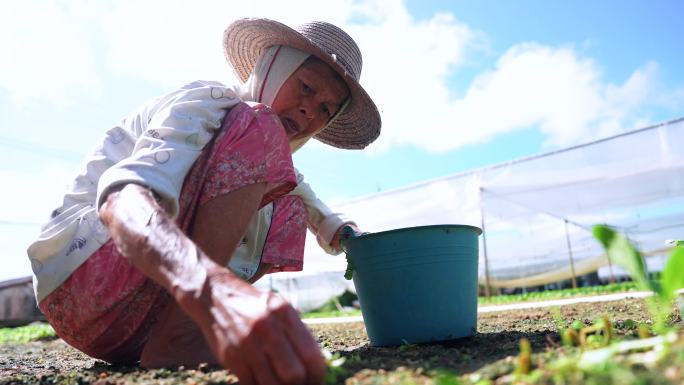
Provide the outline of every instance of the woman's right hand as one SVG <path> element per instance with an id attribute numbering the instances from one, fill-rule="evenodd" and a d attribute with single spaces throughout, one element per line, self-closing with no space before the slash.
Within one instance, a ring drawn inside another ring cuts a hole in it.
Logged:
<path id="1" fill-rule="evenodd" d="M 210 349 L 220 364 L 235 373 L 243 385 L 298 384 L 321 384 L 325 374 L 325 363 L 317 343 L 301 321 L 295 309 L 281 297 L 272 293 L 259 291 L 210 258 L 184 234 L 156 203 L 150 192 L 142 186 L 129 185 L 111 194 L 101 208 L 100 215 L 120 250 L 140 270 L 171 293 L 181 308 L 199 327 Z"/>
<path id="2" fill-rule="evenodd" d="M 324 381 L 326 365 L 317 343 L 300 319 L 296 310 L 280 296 L 270 292 L 261 292 L 238 278 L 227 270 L 218 266 L 207 273 L 207 282 L 199 300 L 209 307 L 209 315 L 198 322 L 211 349 L 222 366 L 231 370 L 239 377 L 241 384 L 320 384 Z"/>

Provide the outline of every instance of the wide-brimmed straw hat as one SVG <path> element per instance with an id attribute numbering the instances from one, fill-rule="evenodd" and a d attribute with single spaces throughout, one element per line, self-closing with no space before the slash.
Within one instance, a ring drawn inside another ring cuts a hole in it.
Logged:
<path id="1" fill-rule="evenodd" d="M 380 135 L 381 119 L 378 110 L 371 98 L 359 83 L 362 66 L 362 58 L 360 50 L 352 38 L 340 28 L 325 22 L 311 22 L 294 29 L 276 21 L 260 18 L 248 18 L 238 20 L 229 25 L 223 34 L 224 54 L 241 81 L 245 82 L 253 70 L 257 60 L 264 50 L 270 46 L 281 45 L 289 46 L 318 57 L 336 71 L 345 81 L 351 91 L 351 101 L 344 111 L 322 131 L 315 136 L 318 140 L 335 147 L 347 149 L 358 149 L 366 147 Z"/>

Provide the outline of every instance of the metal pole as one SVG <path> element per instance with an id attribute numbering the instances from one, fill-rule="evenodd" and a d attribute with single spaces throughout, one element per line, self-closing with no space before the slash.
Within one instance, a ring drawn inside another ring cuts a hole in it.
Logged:
<path id="1" fill-rule="evenodd" d="M 609 253 L 607 252 L 606 251 L 606 255 L 608 263 L 610 277 L 609 279 L 609 283 L 615 283 L 616 281 L 613 269 L 612 264 Z"/>
<path id="2" fill-rule="evenodd" d="M 573 256 L 569 234 L 568 227 L 568 220 L 564 218 L 564 222 L 566 238 L 568 252 L 571 270 L 572 276 L 572 284 L 573 288 L 577 288 L 577 282 Z"/>
<path id="3" fill-rule="evenodd" d="M 483 244 L 483 250 L 485 273 L 485 295 L 488 300 L 491 296 L 489 267 L 487 251 L 486 235 L 485 226 L 485 219 L 483 205 L 483 196 L 484 188 L 480 187 L 480 202 L 481 220 L 481 224 Z"/>

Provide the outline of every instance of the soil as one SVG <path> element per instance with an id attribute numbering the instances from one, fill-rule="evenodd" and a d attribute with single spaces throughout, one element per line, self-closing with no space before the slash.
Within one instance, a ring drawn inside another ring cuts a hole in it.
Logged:
<path id="1" fill-rule="evenodd" d="M 478 333 L 473 337 L 436 344 L 422 345 L 405 345 L 394 347 L 370 347 L 363 323 L 309 325 L 322 347 L 346 359 L 335 382 L 350 384 L 398 383 L 405 382 L 419 384 L 433 383 L 435 377 L 445 372 L 461 375 L 475 373 L 484 378 L 495 378 L 511 371 L 523 337 L 529 340 L 535 353 L 561 351 L 558 332 L 559 327 L 567 327 L 573 320 L 579 320 L 588 325 L 605 314 L 613 321 L 617 334 L 636 335 L 635 324 L 649 321 L 644 300 L 628 299 L 615 302 L 579 304 L 557 308 L 530 309 L 480 314 L 478 318 Z M 0 344 L 0 384 L 133 384 L 214 384 L 234 383 L 238 380 L 223 369 L 205 367 L 147 370 L 134 366 L 115 366 L 90 358 L 70 347 L 60 339 L 22 344 Z"/>

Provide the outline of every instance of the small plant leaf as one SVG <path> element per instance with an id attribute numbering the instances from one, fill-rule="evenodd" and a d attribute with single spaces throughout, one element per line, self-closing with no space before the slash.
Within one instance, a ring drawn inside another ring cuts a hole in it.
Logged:
<path id="1" fill-rule="evenodd" d="M 353 277 L 354 266 L 351 257 L 347 253 L 346 256 L 347 266 L 344 274 L 344 278 L 347 280 L 351 280 Z"/>
<path id="2" fill-rule="evenodd" d="M 584 326 L 585 326 L 583 322 L 579 320 L 574 320 L 571 324 L 571 328 L 572 328 L 577 331 L 581 330 Z"/>
<path id="3" fill-rule="evenodd" d="M 626 270 L 632 278 L 638 285 L 641 290 L 652 291 L 658 292 L 660 290 L 649 282 L 645 265 L 640 253 L 628 240 L 607 225 L 597 225 L 593 227 L 593 234 L 595 238 L 601 242 L 612 261 Z"/>
<path id="4" fill-rule="evenodd" d="M 520 343 L 520 352 L 517 358 L 515 373 L 520 374 L 529 374 L 531 367 L 531 362 L 532 348 L 529 340 L 525 338 L 521 338 Z"/>
<path id="5" fill-rule="evenodd" d="M 577 330 L 570 328 L 568 328 L 561 331 L 561 341 L 564 347 L 565 346 L 575 346 L 579 344 L 579 340 Z"/>
<path id="6" fill-rule="evenodd" d="M 347 266 L 343 277 L 347 280 L 351 280 L 353 277 L 354 266 L 351 258 L 347 250 L 345 242 L 350 239 L 356 237 L 357 235 L 352 227 L 346 224 L 342 229 L 342 233 L 341 235 L 340 242 L 345 253 L 346 257 Z"/>
<path id="7" fill-rule="evenodd" d="M 461 385 L 462 383 L 458 378 L 456 374 L 454 374 L 446 372 L 442 372 L 438 374 L 436 378 L 435 385 Z"/>
<path id="8" fill-rule="evenodd" d="M 326 364 L 327 368 L 324 380 L 324 384 L 328 385 L 329 384 L 331 385 L 340 383 L 340 379 L 347 375 L 346 370 L 342 366 L 345 361 L 345 357 L 340 357 L 338 353 L 332 354 L 328 349 L 322 349 L 321 352 L 325 359 Z"/>
<path id="9" fill-rule="evenodd" d="M 684 288 L 684 246 L 678 246 L 673 249 L 662 272 L 661 279 L 661 288 L 666 299 L 669 304 L 675 295 L 675 291 Z"/>

